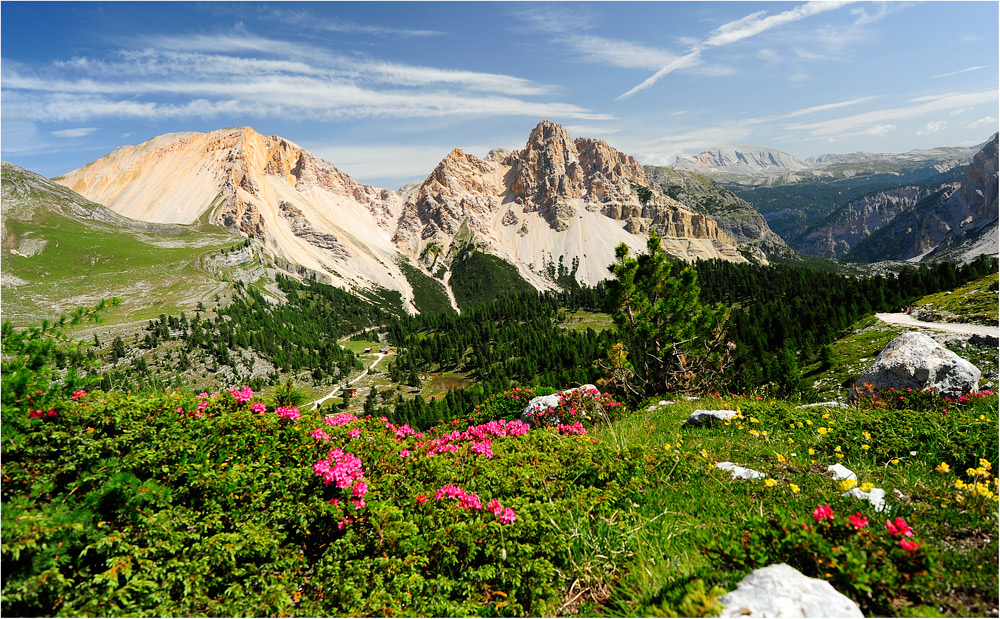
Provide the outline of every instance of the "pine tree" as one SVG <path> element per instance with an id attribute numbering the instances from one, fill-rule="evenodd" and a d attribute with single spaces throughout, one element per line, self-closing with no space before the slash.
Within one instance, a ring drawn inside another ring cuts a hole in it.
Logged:
<path id="1" fill-rule="evenodd" d="M 711 308 L 700 303 L 696 271 L 690 266 L 682 267 L 675 276 L 655 231 L 647 241 L 647 253 L 631 259 L 628 245 L 622 244 L 616 248 L 616 262 L 609 267 L 615 278 L 609 286 L 610 302 L 619 338 L 628 354 L 634 376 L 632 390 L 637 395 L 649 395 L 666 392 L 693 391 L 706 386 L 726 368 L 733 346 L 724 341 L 728 314 L 724 308 Z"/>

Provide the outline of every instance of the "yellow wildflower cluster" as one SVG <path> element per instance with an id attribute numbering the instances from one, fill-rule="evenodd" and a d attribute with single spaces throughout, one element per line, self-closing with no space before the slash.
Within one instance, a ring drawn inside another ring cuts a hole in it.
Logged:
<path id="1" fill-rule="evenodd" d="M 848 478 L 841 481 L 839 485 L 841 492 L 847 492 L 854 488 L 857 484 L 856 480 L 852 478 Z"/>
<path id="2" fill-rule="evenodd" d="M 966 499 L 980 497 L 986 499 L 995 499 L 1000 500 L 1000 479 L 991 476 L 991 464 L 988 460 L 980 458 L 978 467 L 966 469 L 966 474 L 973 480 L 970 484 L 960 479 L 955 480 L 953 487 L 957 490 L 955 500 L 959 503 L 964 503 Z M 934 469 L 943 474 L 950 471 L 950 466 L 943 462 Z M 990 488 L 992 478 L 993 489 Z"/>

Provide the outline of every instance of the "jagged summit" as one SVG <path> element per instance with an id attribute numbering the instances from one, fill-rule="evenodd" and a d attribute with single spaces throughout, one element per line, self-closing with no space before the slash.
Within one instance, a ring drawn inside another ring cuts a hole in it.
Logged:
<path id="1" fill-rule="evenodd" d="M 772 148 L 750 145 L 738 145 L 734 146 L 718 146 L 694 156 L 679 155 L 673 169 L 703 173 L 758 174 L 776 174 L 810 169 L 809 165 L 789 154 Z"/>
<path id="2" fill-rule="evenodd" d="M 447 287 L 451 263 L 474 247 L 505 259 L 538 289 L 554 288 L 550 266 L 558 260 L 575 265 L 573 273 L 578 280 L 592 285 L 605 278 L 619 242 L 641 251 L 651 229 L 659 231 L 667 251 L 683 259 L 714 258 L 744 261 L 733 239 L 708 216 L 692 211 L 660 190 L 634 158 L 595 138 L 574 138 L 560 124 L 542 120 L 530 133 L 523 148 L 512 152 L 496 149 L 483 159 L 456 148 L 447 154 L 422 182 L 398 192 L 362 184 L 288 139 L 260 134 L 250 127 L 233 127 L 205 133 L 175 133 L 158 136 L 135 146 L 124 146 L 94 162 L 58 178 L 58 182 L 123 215 L 145 221 L 187 224 L 201 221 L 215 223 L 258 240 L 273 255 L 277 266 L 347 288 L 377 288 L 400 291 L 405 306 L 413 308 L 414 291 L 400 264 L 407 261 L 433 270 Z"/>

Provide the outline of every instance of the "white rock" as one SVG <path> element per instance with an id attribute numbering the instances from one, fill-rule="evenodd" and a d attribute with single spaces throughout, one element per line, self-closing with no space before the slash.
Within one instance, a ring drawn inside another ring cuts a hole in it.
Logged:
<path id="1" fill-rule="evenodd" d="M 683 399 L 687 401 L 691 401 L 698 400 L 701 398 L 694 396 L 684 396 Z"/>
<path id="2" fill-rule="evenodd" d="M 868 501 L 876 511 L 881 512 L 888 510 L 889 508 L 884 499 L 885 495 L 885 491 L 880 488 L 873 488 L 868 492 L 862 491 L 859 487 L 855 487 L 850 490 L 841 496 L 852 496 L 859 499 Z"/>
<path id="3" fill-rule="evenodd" d="M 836 590 L 826 581 L 807 577 L 797 570 L 785 564 L 774 564 L 752 572 L 739 583 L 736 590 L 722 597 L 719 601 L 725 606 L 720 617 L 838 617 L 861 618 L 863 614 L 857 604 Z"/>
<path id="4" fill-rule="evenodd" d="M 658 404 L 660 406 L 664 406 L 671 405 L 675 402 L 672 401 L 660 400 Z"/>
<path id="5" fill-rule="evenodd" d="M 544 396 L 539 396 L 531 399 L 522 411 L 522 420 L 533 427 L 537 424 L 535 414 L 540 412 L 553 411 L 545 416 L 540 420 L 542 425 L 552 425 L 562 423 L 562 421 L 554 411 L 560 404 L 560 396 L 565 397 L 575 391 L 582 390 L 588 390 L 600 393 L 594 385 L 587 384 L 579 387 L 565 390 L 557 393 Z M 579 413 L 583 419 L 587 419 L 587 414 L 581 411 Z"/>
<path id="6" fill-rule="evenodd" d="M 856 474 L 842 465 L 838 463 L 833 465 L 828 466 L 827 470 L 833 473 L 834 480 L 853 479 L 857 480 Z"/>
<path id="7" fill-rule="evenodd" d="M 920 332 L 909 332 L 901 335 L 890 342 L 877 357 L 874 362 L 858 379 L 850 395 L 854 398 L 867 382 L 879 390 L 898 389 L 921 389 L 935 388 L 944 395 L 958 396 L 977 390 L 981 372 L 977 367 L 944 347 L 927 334 Z"/>
<path id="8" fill-rule="evenodd" d="M 691 414 L 685 423 L 688 426 L 711 426 L 720 421 L 734 417 L 738 413 L 734 410 L 706 410 L 698 409 Z"/>
<path id="9" fill-rule="evenodd" d="M 823 402 L 800 405 L 794 408 L 799 409 L 805 409 L 817 407 L 840 408 L 851 408 L 850 406 L 844 403 L 840 402 L 833 401 Z"/>
<path id="10" fill-rule="evenodd" d="M 732 462 L 717 462 L 715 467 L 723 470 L 732 471 L 732 479 L 757 479 L 766 477 L 764 473 L 751 469 L 739 466 Z"/>

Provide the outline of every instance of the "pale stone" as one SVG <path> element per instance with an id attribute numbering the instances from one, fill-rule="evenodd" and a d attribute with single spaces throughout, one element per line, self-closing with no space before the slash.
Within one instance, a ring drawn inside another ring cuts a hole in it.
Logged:
<path id="1" fill-rule="evenodd" d="M 711 426 L 721 421 L 734 417 L 738 413 L 734 410 L 706 410 L 698 409 L 691 414 L 685 423 L 688 426 Z"/>
<path id="2" fill-rule="evenodd" d="M 852 479 L 858 480 L 855 473 L 849 469 L 838 463 L 833 465 L 828 466 L 827 470 L 833 473 L 834 480 Z"/>
<path id="3" fill-rule="evenodd" d="M 729 461 L 716 463 L 716 468 L 733 472 L 732 473 L 732 479 L 758 479 L 766 477 L 764 473 L 751 469 L 737 465 L 734 463 Z"/>
<path id="4" fill-rule="evenodd" d="M 751 572 L 738 585 L 736 590 L 724 596 L 720 600 L 724 607 L 720 617 L 838 617 L 861 618 L 863 614 L 857 604 L 836 590 L 827 581 L 807 577 L 797 570 L 785 564 L 775 564 Z"/>
<path id="5" fill-rule="evenodd" d="M 883 349 L 874 362 L 855 383 L 851 396 L 856 398 L 859 392 L 863 392 L 866 382 L 879 390 L 904 390 L 908 388 L 920 390 L 933 388 L 945 395 L 958 396 L 977 390 L 981 371 L 971 363 L 942 346 L 927 334 L 919 332 L 908 332 L 894 339 Z"/>
<path id="6" fill-rule="evenodd" d="M 877 512 L 882 512 L 888 510 L 890 506 L 884 501 L 885 491 L 880 488 L 873 488 L 867 492 L 862 491 L 859 487 L 855 487 L 850 490 L 841 496 L 851 496 L 858 499 L 868 501 Z"/>

